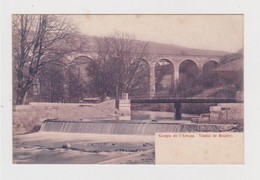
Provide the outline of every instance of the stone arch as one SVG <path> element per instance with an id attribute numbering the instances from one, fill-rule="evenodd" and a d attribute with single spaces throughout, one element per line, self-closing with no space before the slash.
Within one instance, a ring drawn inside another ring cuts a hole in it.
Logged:
<path id="1" fill-rule="evenodd" d="M 150 71 L 151 67 L 149 61 L 143 58 L 137 58 L 130 64 L 129 71 L 129 76 L 127 82 L 129 82 L 128 93 L 129 91 L 129 96 L 132 97 L 138 98 L 139 96 L 143 98 L 144 97 L 149 97 L 150 91 Z"/>
<path id="2" fill-rule="evenodd" d="M 181 65 L 182 67 L 184 63 L 185 66 L 185 64 L 190 63 L 195 64 L 199 70 L 200 65 L 199 64 L 196 60 L 188 59 L 183 59 L 179 64 L 179 69 Z"/>
<path id="3" fill-rule="evenodd" d="M 89 75 L 91 73 L 89 70 L 91 66 L 92 68 L 95 64 L 95 62 L 91 57 L 84 55 L 81 55 L 74 57 L 67 66 L 66 69 L 67 69 L 66 74 L 67 72 L 66 80 L 68 83 L 68 88 L 67 90 L 70 95 L 70 102 L 78 102 L 82 100 L 84 98 L 91 96 L 90 93 L 91 92 L 89 84 L 91 79 Z"/>
<path id="4" fill-rule="evenodd" d="M 220 66 L 219 62 L 218 62 L 214 60 L 210 60 L 206 62 L 205 62 L 202 67 L 202 84 L 204 88 L 211 88 L 217 86 L 219 82 L 219 78 L 218 74 L 213 72 L 212 70 Z"/>
<path id="5" fill-rule="evenodd" d="M 94 65 L 94 60 L 90 57 L 85 55 L 82 55 L 75 57 L 70 63 L 69 65 L 71 70 L 77 71 L 79 77 L 83 78 L 83 80 L 87 78 L 88 74 L 87 66 L 88 67 L 92 65 Z"/>
<path id="6" fill-rule="evenodd" d="M 206 62 L 205 62 L 202 67 L 202 72 L 204 72 L 202 73 L 207 72 L 215 68 L 216 68 L 220 65 L 218 61 L 214 60 L 210 60 Z"/>
<path id="7" fill-rule="evenodd" d="M 161 95 L 165 96 L 164 95 L 168 96 L 173 94 L 174 86 L 174 64 L 171 60 L 164 58 L 162 58 L 157 61 L 156 61 L 154 69 L 155 73 L 155 94 L 159 96 Z"/>
<path id="8" fill-rule="evenodd" d="M 185 72 L 192 76 L 192 74 L 199 73 L 200 70 L 197 62 L 189 59 L 188 59 L 181 61 L 181 63 L 179 65 L 179 70 L 180 74 Z"/>
<path id="9" fill-rule="evenodd" d="M 90 62 L 94 62 L 94 59 L 89 56 L 85 55 L 78 55 L 80 56 L 76 56 L 75 59 L 74 57 L 70 63 L 70 65 L 75 65 L 77 63 L 82 64 L 86 64 Z"/>
<path id="10" fill-rule="evenodd" d="M 198 88 L 200 84 L 201 69 L 200 71 L 199 66 L 199 64 L 195 61 L 190 59 L 186 59 L 182 61 L 181 62 L 179 65 L 179 81 L 177 89 L 177 92 L 178 96 L 192 96 L 197 93 Z"/>

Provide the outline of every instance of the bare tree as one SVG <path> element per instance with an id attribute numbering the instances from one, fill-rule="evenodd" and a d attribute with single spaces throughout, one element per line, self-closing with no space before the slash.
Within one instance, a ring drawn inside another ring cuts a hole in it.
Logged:
<path id="1" fill-rule="evenodd" d="M 40 84 L 40 91 L 39 93 L 41 97 L 41 101 L 54 102 L 63 102 L 64 97 L 63 97 L 65 93 L 64 94 L 65 89 L 63 88 L 64 84 L 64 78 L 65 78 L 63 74 L 63 64 L 58 62 L 52 62 L 54 63 L 49 63 L 45 65 L 45 66 L 41 71 L 40 76 L 39 74 Z"/>
<path id="2" fill-rule="evenodd" d="M 142 59 L 145 53 L 147 45 L 136 40 L 135 40 L 133 36 L 125 33 L 116 32 L 114 35 L 108 37 L 96 38 L 98 57 L 93 61 L 92 65 L 87 68 L 87 70 L 92 78 L 92 85 L 95 90 L 101 97 L 105 97 L 106 95 L 113 96 L 120 95 L 124 92 L 132 94 L 144 83 L 144 79 L 141 78 L 142 75 L 148 72 L 140 70 L 144 66 L 137 66 L 143 63 L 135 63 L 139 60 Z M 149 71 L 149 67 L 147 67 L 148 70 Z"/>
<path id="3" fill-rule="evenodd" d="M 150 91 L 149 93 L 150 85 L 149 87 L 150 77 L 150 67 L 148 62 L 143 59 L 138 59 L 131 63 L 130 68 L 128 71 L 128 77 L 126 82 L 127 86 L 126 92 L 128 92 L 130 96 L 134 96 L 137 97 L 142 96 L 140 97 L 149 96 Z"/>
<path id="4" fill-rule="evenodd" d="M 80 50 L 82 46 L 82 42 L 78 41 L 74 33 L 76 29 L 70 24 L 70 19 L 65 16 L 51 15 L 13 15 L 13 64 L 14 66 L 16 79 L 14 83 L 14 89 L 16 93 L 16 97 L 15 104 L 24 104 L 28 90 L 32 87 L 35 78 L 40 72 L 46 64 L 56 61 L 63 61 L 68 54 Z"/>

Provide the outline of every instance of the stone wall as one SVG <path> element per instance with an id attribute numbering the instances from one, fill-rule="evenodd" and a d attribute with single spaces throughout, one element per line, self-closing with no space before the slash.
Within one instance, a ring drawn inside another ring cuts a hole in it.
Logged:
<path id="1" fill-rule="evenodd" d="M 244 121 L 244 105 L 241 103 L 221 103 L 216 106 L 211 106 L 210 109 L 210 113 L 202 114 L 201 114 L 199 118 L 192 118 L 192 122 L 196 123 L 213 124 L 236 124 L 236 131 L 243 131 Z"/>
<path id="2" fill-rule="evenodd" d="M 115 108 L 115 100 L 111 100 L 102 103 L 96 104 L 74 104 L 52 103 L 31 103 L 28 105 L 19 105 L 14 107 L 13 114 L 13 133 L 16 134 L 26 133 L 34 131 L 40 128 L 41 125 L 44 120 L 49 119 L 75 120 L 86 119 L 94 117 L 104 117 L 109 115 L 113 115 L 117 111 Z"/>
<path id="3" fill-rule="evenodd" d="M 227 124 L 243 124 L 244 116 L 244 107 L 242 103 L 233 103 L 235 104 L 230 103 L 224 104 L 226 103 L 222 103 L 215 106 L 210 107 L 210 123 Z"/>

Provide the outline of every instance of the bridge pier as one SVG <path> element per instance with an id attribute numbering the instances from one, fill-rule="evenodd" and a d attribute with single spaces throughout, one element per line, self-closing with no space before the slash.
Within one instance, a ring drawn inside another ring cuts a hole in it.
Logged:
<path id="1" fill-rule="evenodd" d="M 175 120 L 181 120 L 182 119 L 181 108 L 181 103 L 180 102 L 176 102 L 175 104 L 174 102 L 175 116 Z"/>
<path id="2" fill-rule="evenodd" d="M 131 104 L 129 98 L 128 100 L 128 95 L 127 93 L 123 93 L 122 98 L 123 99 L 117 100 L 116 101 L 116 108 L 120 111 L 121 115 L 126 116 L 130 116 L 131 114 Z"/>
<path id="3" fill-rule="evenodd" d="M 155 64 L 151 64 L 150 67 L 150 98 L 152 98 L 155 94 Z"/>
<path id="4" fill-rule="evenodd" d="M 179 69 L 177 66 L 174 70 L 173 78 L 174 80 L 173 79 L 174 83 L 173 81 L 174 85 L 174 92 L 176 90 L 179 80 Z"/>

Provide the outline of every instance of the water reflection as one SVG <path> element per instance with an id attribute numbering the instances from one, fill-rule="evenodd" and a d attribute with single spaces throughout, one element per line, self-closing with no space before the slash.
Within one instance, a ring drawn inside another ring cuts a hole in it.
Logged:
<path id="1" fill-rule="evenodd" d="M 174 119 L 174 112 L 170 112 L 154 111 L 141 111 L 135 110 L 131 112 L 131 116 L 110 115 L 108 116 L 98 116 L 87 119 L 83 119 L 84 121 L 89 120 L 125 120 L 149 122 L 178 122 L 182 122 L 182 123 L 186 121 L 190 122 L 191 118 L 198 117 L 198 115 L 184 114 L 182 114 L 182 120 L 180 121 L 179 119 L 178 121 Z"/>
<path id="2" fill-rule="evenodd" d="M 157 122 L 158 121 L 176 121 L 174 118 L 174 112 L 170 112 L 154 111 L 132 111 L 131 114 L 131 116 L 118 116 L 117 115 L 116 120 L 124 120 L 141 121 L 139 120 L 153 121 Z M 186 121 L 190 121 L 192 119 L 190 118 L 198 117 L 197 115 L 183 114 L 183 116 L 182 120 Z"/>

